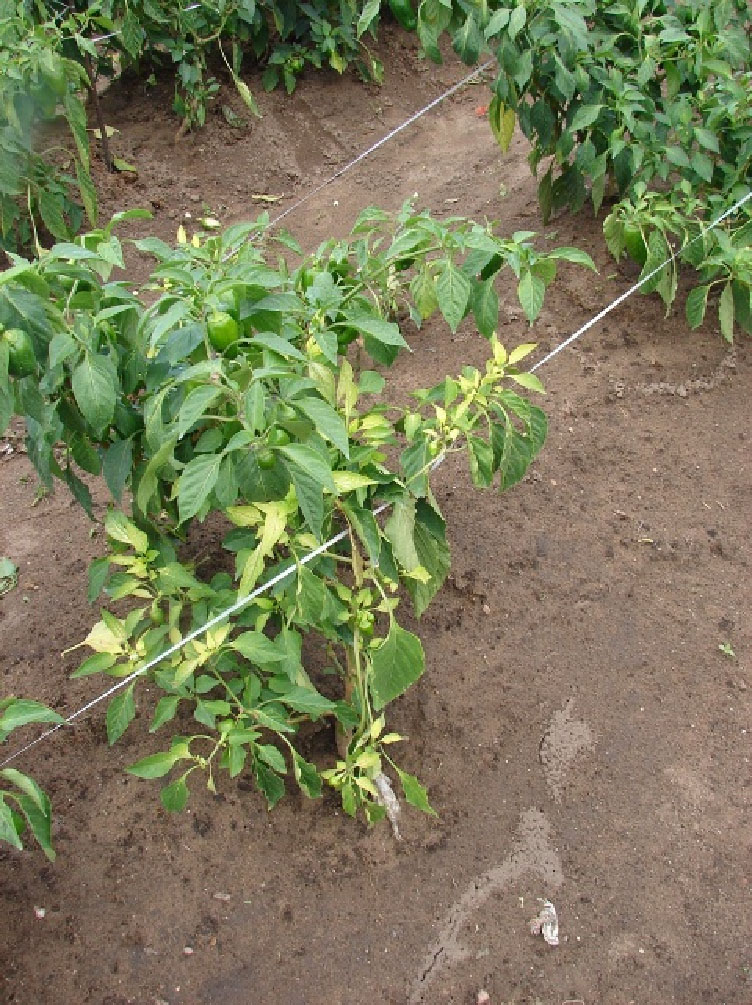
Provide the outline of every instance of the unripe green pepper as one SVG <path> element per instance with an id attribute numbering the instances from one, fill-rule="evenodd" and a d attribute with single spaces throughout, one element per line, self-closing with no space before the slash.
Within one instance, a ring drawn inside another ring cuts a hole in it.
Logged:
<path id="1" fill-rule="evenodd" d="M 411 0 L 389 0 L 389 6 L 394 17 L 402 27 L 409 31 L 414 31 L 417 27 L 417 15 L 410 1 Z"/>

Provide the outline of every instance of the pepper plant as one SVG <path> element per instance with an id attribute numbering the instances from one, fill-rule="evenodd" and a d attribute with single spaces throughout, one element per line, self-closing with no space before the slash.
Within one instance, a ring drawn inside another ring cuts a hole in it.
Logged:
<path id="1" fill-rule="evenodd" d="M 394 770 L 408 801 L 428 810 L 426 790 L 391 755 L 400 737 L 386 728 L 386 708 L 422 675 L 425 663 L 420 639 L 396 620 L 403 590 L 420 616 L 445 580 L 450 560 L 444 520 L 431 489 L 431 473 L 439 458 L 463 450 L 475 485 L 507 488 L 520 480 L 545 439 L 545 415 L 520 392 L 543 390 L 537 378 L 518 369 L 530 344 L 507 353 L 496 338 L 499 307 L 496 278 L 508 270 L 527 318 L 535 320 L 561 260 L 593 267 L 589 257 L 571 247 L 538 252 L 528 231 L 501 238 L 492 227 L 457 218 L 439 221 L 408 203 L 396 214 L 366 209 L 345 241 L 328 241 L 307 257 L 289 235 L 270 233 L 266 216 L 223 232 L 180 233 L 176 248 L 152 237 L 134 243 L 157 261 L 142 298 L 109 275 L 122 250 L 111 226 L 50 250 L 36 262 L 19 260 L 0 280 L 0 319 L 7 327 L 28 328 L 37 371 L 14 374 L 7 343 L 0 342 L 0 430 L 13 412 L 26 417 L 30 455 L 43 478 L 62 478 L 87 508 L 91 502 L 79 469 L 103 474 L 116 501 L 129 489 L 132 512 L 113 509 L 104 521 L 110 550 L 90 567 L 90 597 L 104 593 L 110 604 L 82 644 L 93 650 L 76 673 L 123 677 L 155 660 L 147 675 L 160 692 L 150 729 L 175 731 L 165 748 L 132 766 L 135 775 L 172 779 L 163 787 L 163 803 L 173 810 L 185 805 L 188 775 L 205 770 L 212 788 L 217 771 L 249 772 L 271 806 L 281 797 L 288 772 L 307 795 L 316 797 L 325 783 L 338 791 L 348 814 L 363 808 L 371 821 L 386 812 L 389 770 Z M 420 327 L 435 314 L 454 332 L 466 318 L 488 341 L 488 361 L 413 394 L 410 405 L 392 404 L 385 376 L 407 345 L 402 329 Z M 208 575 L 185 556 L 191 525 L 212 515 L 226 529 Z M 120 738 L 136 714 L 140 675 L 111 700 L 106 719 L 110 743 Z M 309 752 L 312 730 L 331 729 L 335 762 L 316 767 Z M 213 624 L 160 661 L 160 654 L 209 621 Z"/>

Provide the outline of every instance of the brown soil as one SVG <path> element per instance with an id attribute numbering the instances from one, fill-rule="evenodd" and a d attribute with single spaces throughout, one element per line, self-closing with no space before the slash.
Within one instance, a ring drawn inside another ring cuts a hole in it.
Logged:
<path id="1" fill-rule="evenodd" d="M 527 480 L 505 496 L 474 491 L 459 462 L 438 471 L 437 493 L 449 522 L 454 558 L 452 577 L 419 626 L 429 663 L 425 676 L 392 711 L 391 726 L 410 736 L 402 760 L 428 784 L 439 819 L 404 814 L 404 842 L 341 816 L 332 799 L 312 803 L 292 795 L 269 815 L 250 786 L 223 781 L 217 797 L 197 787 L 187 813 L 171 817 L 159 809 L 156 786 L 125 775 L 122 768 L 156 747 L 142 719 L 112 751 L 104 741 L 103 708 L 26 754 L 16 765 L 38 777 L 54 798 L 57 863 L 49 867 L 38 852 L 2 852 L 0 999 L 15 1003 L 222 1003 L 226 1005 L 474 1002 L 481 987 L 501 1003 L 750 1003 L 752 996 L 748 899 L 749 719 L 752 583 L 750 572 L 750 342 L 729 351 L 712 323 L 692 334 L 678 311 L 665 318 L 658 299 L 635 297 L 541 371 L 549 389 L 550 440 Z M 234 131 L 217 111 L 204 131 L 176 142 L 168 89 L 113 91 L 106 96 L 106 119 L 118 127 L 115 152 L 138 165 L 138 180 L 100 176 L 105 209 L 151 205 L 156 232 L 172 240 L 179 221 L 205 204 L 225 222 L 257 213 L 256 195 L 281 195 L 284 208 L 466 72 L 452 61 L 440 70 L 427 64 L 396 34 L 383 45 L 388 77 L 382 89 L 324 75 L 305 79 L 293 98 L 261 94 L 264 119 Z M 12 437 L 0 459 L 0 551 L 21 566 L 20 586 L 0 600 L 0 694 L 22 693 L 71 711 L 103 689 L 100 679 L 68 680 L 77 659 L 59 654 L 86 634 L 94 616 L 85 599 L 86 563 L 101 548 L 101 536 L 63 490 L 35 503 L 35 476 Z M 541 229 L 521 138 L 501 157 L 475 108 L 488 100 L 486 87 L 467 87 L 291 215 L 286 222 L 307 247 L 345 230 L 368 202 L 394 208 L 414 192 L 437 213 L 499 218 L 506 230 Z M 606 256 L 598 222 L 585 213 L 555 223 L 558 243 L 576 243 L 594 254 L 600 274 L 564 267 L 531 336 L 550 348 L 624 289 L 635 275 Z M 395 373 L 399 393 L 483 358 L 486 344 L 468 329 L 452 337 L 439 327 L 417 334 Z M 528 929 L 540 898 L 551 898 L 560 914 L 560 946 L 552 948 Z M 508 346 L 531 338 L 510 287 L 500 335 Z M 229 91 L 222 100 L 243 111 Z M 730 642 L 735 659 L 718 650 Z"/>

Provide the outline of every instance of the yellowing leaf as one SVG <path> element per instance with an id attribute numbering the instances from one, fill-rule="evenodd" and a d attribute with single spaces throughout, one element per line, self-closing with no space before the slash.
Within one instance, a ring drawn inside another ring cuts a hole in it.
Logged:
<path id="1" fill-rule="evenodd" d="M 98 652 L 109 653 L 115 655 L 121 654 L 125 651 L 121 641 L 116 634 L 102 621 L 95 624 L 81 645 L 86 645 Z"/>
<path id="2" fill-rule="evenodd" d="M 537 344 L 533 343 L 526 343 L 520 345 L 511 351 L 509 355 L 508 361 L 510 365 L 514 365 L 522 359 L 531 353 L 537 348 Z"/>
<path id="3" fill-rule="evenodd" d="M 375 480 L 357 472 L 345 471 L 332 471 L 332 477 L 338 494 L 345 493 L 376 484 Z"/>

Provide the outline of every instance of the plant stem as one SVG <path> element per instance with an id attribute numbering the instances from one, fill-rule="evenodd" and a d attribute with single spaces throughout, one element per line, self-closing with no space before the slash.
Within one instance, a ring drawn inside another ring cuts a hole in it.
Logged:
<path id="1" fill-rule="evenodd" d="M 84 53 L 84 65 L 89 78 L 89 92 L 94 106 L 101 143 L 103 160 L 108 171 L 113 172 L 114 168 L 109 145 L 109 139 L 106 131 L 106 127 L 96 86 L 96 76 L 91 57 L 89 53 Z"/>

